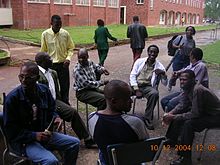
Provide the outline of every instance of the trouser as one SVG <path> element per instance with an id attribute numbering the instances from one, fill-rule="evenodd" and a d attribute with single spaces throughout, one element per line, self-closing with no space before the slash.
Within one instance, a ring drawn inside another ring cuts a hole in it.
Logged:
<path id="1" fill-rule="evenodd" d="M 104 66 L 104 63 L 107 57 L 107 56 L 109 49 L 101 49 L 103 50 L 98 49 L 99 60 L 99 64 L 102 66 Z"/>
<path id="2" fill-rule="evenodd" d="M 67 104 L 59 100 L 56 100 L 56 110 L 60 117 L 64 120 L 68 122 L 71 122 L 71 126 L 73 130 L 76 134 L 80 140 L 88 138 L 90 136 L 83 121 L 76 110 L 74 108 Z"/>
<path id="3" fill-rule="evenodd" d="M 39 163 L 42 165 L 58 165 L 58 161 L 56 157 L 51 151 L 52 150 L 56 150 L 64 153 L 64 165 L 75 165 L 76 163 L 77 158 L 79 149 L 79 145 L 80 141 L 76 138 L 71 136 L 62 134 L 60 133 L 54 132 L 52 135 L 51 139 L 45 144 L 41 144 L 41 143 L 36 141 L 31 143 L 27 144 L 25 149 L 27 157 L 35 163 Z"/>
<path id="4" fill-rule="evenodd" d="M 106 103 L 104 95 L 102 90 L 96 89 L 82 89 L 84 90 L 77 91 L 76 94 L 77 99 L 82 102 L 85 103 L 89 104 L 95 107 L 97 107 L 97 110 L 102 110 L 106 108 Z"/>
<path id="5" fill-rule="evenodd" d="M 185 121 L 183 128 L 183 130 L 181 136 L 181 140 L 180 144 L 188 146 L 191 146 L 192 149 L 192 145 L 194 137 L 194 133 L 196 132 L 200 132 L 204 130 L 206 128 L 220 127 L 220 119 L 219 121 L 220 116 L 219 115 L 217 116 L 207 116 L 199 118 L 189 120 Z M 191 150 L 186 150 L 188 151 L 181 151 L 180 150 L 179 155 L 186 157 L 191 157 Z"/>
<path id="6" fill-rule="evenodd" d="M 145 112 L 145 120 L 146 120 L 150 123 L 154 122 L 153 121 L 154 109 L 159 98 L 159 93 L 156 89 L 151 86 L 145 86 L 143 87 L 139 87 L 139 89 L 142 93 L 144 98 L 145 97 L 147 100 L 147 102 Z"/>
<path id="7" fill-rule="evenodd" d="M 177 97 L 179 96 L 181 92 L 176 92 L 171 94 L 167 96 L 166 96 L 161 99 L 161 105 L 163 109 L 165 112 L 170 112 L 174 107 L 175 109 L 175 107 L 179 102 L 181 98 L 182 97 Z"/>
<path id="8" fill-rule="evenodd" d="M 70 82 L 69 71 L 69 67 L 65 67 L 64 68 L 63 63 L 53 63 L 53 65 L 52 69 L 54 69 L 57 73 L 59 81 L 60 87 L 61 100 L 68 104 L 69 104 L 69 94 Z"/>
<path id="9" fill-rule="evenodd" d="M 133 55 L 133 65 L 137 59 L 140 58 L 143 50 L 144 49 L 140 48 L 138 49 L 132 49 Z"/>
<path id="10" fill-rule="evenodd" d="M 178 137 L 180 136 L 180 143 L 177 145 L 179 146 L 183 145 L 188 146 L 188 149 L 183 151 L 178 150 L 178 154 L 185 157 L 191 157 L 191 153 L 192 145 L 194 137 L 194 133 L 196 132 L 200 132 L 204 130 L 206 128 L 220 127 L 220 119 L 219 121 L 220 116 L 219 115 L 217 116 L 206 116 L 204 117 L 187 120 L 175 120 L 172 122 L 171 123 L 166 134 L 166 136 L 167 138 L 177 142 Z M 190 146 L 191 148 L 190 150 L 189 148 Z"/>

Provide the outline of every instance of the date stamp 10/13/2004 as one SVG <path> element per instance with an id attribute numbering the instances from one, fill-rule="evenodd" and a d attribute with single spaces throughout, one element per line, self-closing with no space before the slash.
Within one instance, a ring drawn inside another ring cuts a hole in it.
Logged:
<path id="1" fill-rule="evenodd" d="M 173 147 L 172 147 L 169 145 L 163 145 L 162 148 L 163 151 L 169 151 L 172 149 L 170 148 L 174 148 L 175 151 L 199 151 L 197 152 L 205 151 L 214 152 L 218 150 L 216 145 L 214 144 L 204 145 L 200 144 L 197 144 L 193 145 L 176 145 Z M 150 146 L 151 151 L 158 151 L 159 147 L 158 145 L 152 145 Z"/>

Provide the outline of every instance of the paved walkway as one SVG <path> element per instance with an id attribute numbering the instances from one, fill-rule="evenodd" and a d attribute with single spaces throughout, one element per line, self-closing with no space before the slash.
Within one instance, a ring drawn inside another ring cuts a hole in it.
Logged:
<path id="1" fill-rule="evenodd" d="M 128 82 L 129 74 L 131 69 L 132 59 L 132 52 L 128 44 L 120 46 L 110 48 L 109 54 L 105 64 L 106 68 L 110 71 L 110 77 L 104 76 L 103 79 L 120 79 Z M 0 66 L 0 92 L 5 92 L 7 93 L 19 84 L 17 76 L 19 71 L 19 67 Z M 39 51 L 39 47 L 27 46 L 26 45 L 14 44 L 9 43 L 9 45 L 13 61 L 19 61 L 25 59 L 29 59 L 33 60 L 35 54 Z M 159 56 L 159 60 L 166 66 L 170 61 L 171 57 L 167 56 L 167 52 L 166 48 L 167 42 L 170 38 L 155 39 L 147 41 L 145 45 L 155 44 L 159 46 L 160 50 Z M 96 163 L 98 152 L 96 149 L 92 150 L 87 150 L 82 147 L 77 164 L 82 165 L 95 165 Z M 220 160 L 220 143 L 217 147 L 218 152 L 211 152 L 206 150 L 204 153 L 204 160 L 199 164 L 207 164 L 209 163 L 218 165 Z M 197 46 L 204 45 L 215 42 L 211 37 L 210 39 L 211 31 L 205 32 L 198 32 L 195 37 L 196 42 Z M 163 151 L 159 160 L 158 165 L 168 165 L 170 161 L 176 156 L 175 151 L 171 150 L 172 151 Z M 164 135 L 167 128 L 161 126 L 161 120 L 155 120 L 156 131 L 149 131 L 151 137 L 157 136 Z M 210 86 L 215 90 L 220 90 L 220 87 L 216 85 L 218 77 L 211 72 L 210 73 Z M 144 113 L 145 101 L 138 101 L 136 109 L 137 113 Z M 209 144 L 217 145 L 217 138 L 219 139 L 220 132 L 218 133 L 214 132 L 210 134 L 212 138 Z M 98 62 L 97 50 L 93 50 L 89 52 L 90 57 L 93 61 Z M 167 88 L 161 85 L 159 89 L 160 91 L 160 98 L 168 94 Z M 73 90 L 71 87 L 70 94 L 70 101 L 72 105 L 75 105 L 75 95 Z M 75 65 L 77 60 L 75 55 L 72 60 L 70 68 L 72 70 Z M 201 144 L 201 133 L 195 139 L 196 144 Z M 195 165 L 199 163 L 196 160 L 196 156 L 199 154 L 195 150 L 193 159 Z M 6 48 L 6 47 L 0 40 L 0 48 Z M 142 57 L 146 57 L 146 51 L 144 49 Z M 220 39 L 220 33 L 216 38 Z M 163 112 L 160 108 L 160 116 Z M 178 84 L 177 86 L 174 90 L 178 89 Z M 167 72 L 170 74 L 171 70 Z"/>

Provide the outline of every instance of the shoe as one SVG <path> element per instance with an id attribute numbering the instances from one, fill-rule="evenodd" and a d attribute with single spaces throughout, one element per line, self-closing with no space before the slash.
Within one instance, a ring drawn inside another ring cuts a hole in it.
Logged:
<path id="1" fill-rule="evenodd" d="M 93 148 L 97 148 L 97 146 L 95 142 L 94 143 L 93 139 L 87 139 L 89 140 L 84 140 L 85 146 L 85 147 L 89 149 Z"/>
<path id="2" fill-rule="evenodd" d="M 170 92 L 172 90 L 172 86 L 168 85 L 168 91 Z"/>
<path id="3" fill-rule="evenodd" d="M 171 162 L 170 165 L 192 165 L 192 161 L 191 158 L 186 158 L 181 156 L 176 160 Z"/>

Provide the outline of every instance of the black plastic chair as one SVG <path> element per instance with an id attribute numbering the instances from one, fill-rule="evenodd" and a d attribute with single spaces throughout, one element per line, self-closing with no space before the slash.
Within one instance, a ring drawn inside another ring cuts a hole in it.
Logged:
<path id="1" fill-rule="evenodd" d="M 165 140 L 165 137 L 155 137 L 157 138 L 153 138 L 147 139 L 143 141 L 138 142 L 129 144 L 118 144 L 108 145 L 107 150 L 108 154 L 109 162 L 110 165 L 140 165 L 141 163 L 152 162 L 152 165 L 154 165 L 157 159 L 158 159 L 163 148 L 163 144 Z"/>

